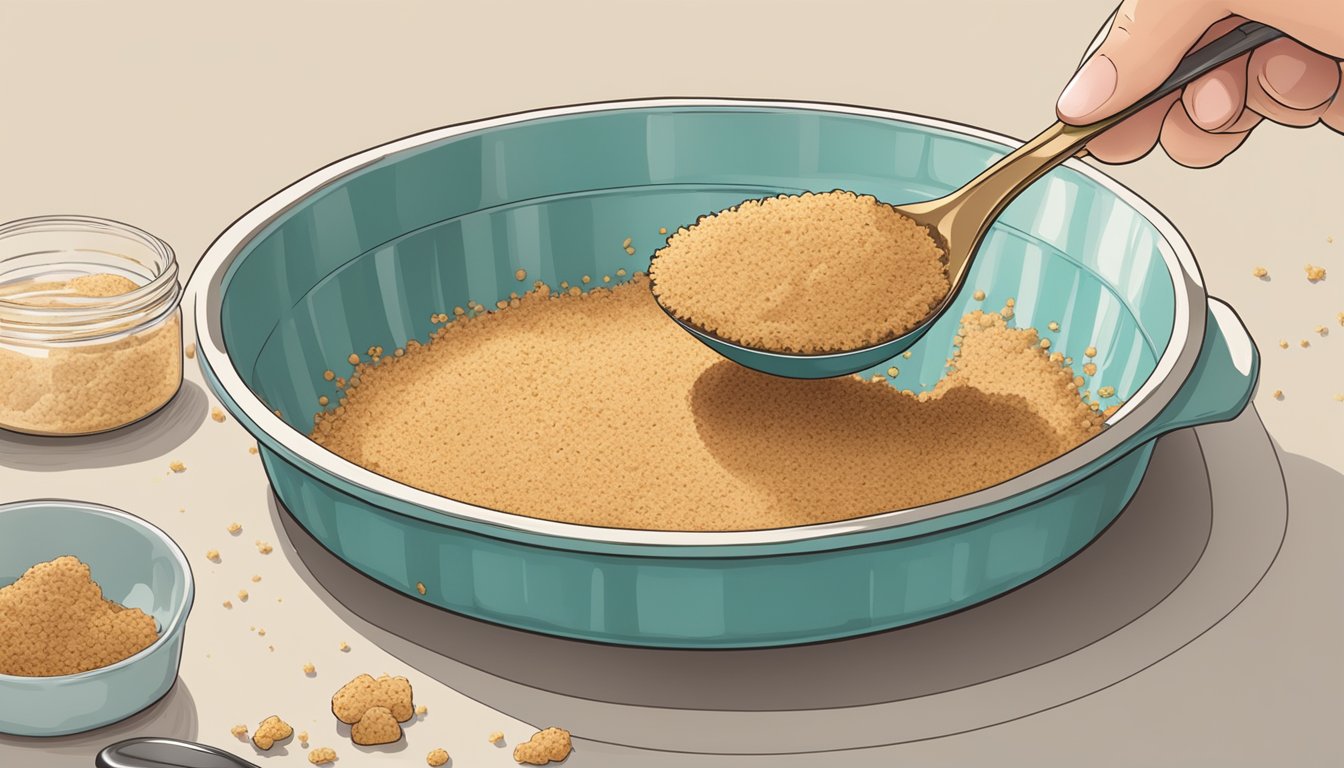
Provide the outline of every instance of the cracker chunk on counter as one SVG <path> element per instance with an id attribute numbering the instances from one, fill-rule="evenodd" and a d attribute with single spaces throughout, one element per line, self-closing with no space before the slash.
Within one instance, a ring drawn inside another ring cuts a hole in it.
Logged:
<path id="1" fill-rule="evenodd" d="M 252 742 L 258 749 L 265 750 L 271 749 L 275 743 L 285 740 L 293 734 L 293 728 L 287 723 L 277 716 L 272 715 L 262 721 L 252 736 Z"/>
<path id="2" fill-rule="evenodd" d="M 515 747 L 513 757 L 518 764 L 543 765 L 553 762 L 562 762 L 568 757 L 572 749 L 571 734 L 566 730 L 556 727 L 549 727 L 536 733 L 526 742 Z"/>

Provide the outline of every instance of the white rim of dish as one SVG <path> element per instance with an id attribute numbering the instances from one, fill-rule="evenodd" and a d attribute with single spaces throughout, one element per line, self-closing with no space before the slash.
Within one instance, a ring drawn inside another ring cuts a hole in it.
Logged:
<path id="1" fill-rule="evenodd" d="M 1106 421 L 1107 429 L 1069 452 L 1017 476 L 975 492 L 921 506 L 831 522 L 785 528 L 736 531 L 676 531 L 611 528 L 553 521 L 492 509 L 432 494 L 377 474 L 324 449 L 275 415 L 241 379 L 226 351 L 219 322 L 223 276 L 245 244 L 297 204 L 329 184 L 392 155 L 467 134 L 541 119 L 612 111 L 708 107 L 825 112 L 919 125 L 1013 148 L 1021 141 L 960 123 L 882 109 L 807 101 L 698 98 L 658 98 L 590 103 L 527 111 L 437 128 L 392 141 L 340 159 L 287 186 L 237 219 L 211 244 L 195 268 L 189 287 L 202 366 L 207 365 L 235 406 L 262 431 L 263 435 L 307 463 L 368 491 L 453 518 L 551 537 L 614 544 L 682 547 L 775 544 L 819 539 L 901 526 L 999 502 L 1069 474 L 1106 456 L 1154 420 L 1184 383 L 1202 347 L 1207 297 L 1192 251 L 1171 222 L 1139 195 L 1079 160 L 1071 159 L 1062 164 L 1104 187 L 1153 225 L 1161 235 L 1158 247 L 1173 283 L 1175 308 L 1171 338 L 1142 386 Z M 1190 311 L 1196 302 L 1202 311 Z"/>
<path id="2" fill-rule="evenodd" d="M 0 673 L 0 684 L 39 684 L 54 680 L 63 685 L 103 675 L 130 665 L 150 655 L 169 642 L 175 635 L 180 636 L 194 601 L 194 577 L 183 551 L 164 531 L 143 519 L 118 509 L 94 503 L 54 498 L 45 498 L 0 504 L 0 516 L 9 511 L 33 507 L 58 506 L 112 518 L 149 532 L 155 538 L 163 542 L 181 570 L 184 580 L 183 600 L 175 607 L 172 615 L 164 624 L 155 642 L 133 655 L 112 664 L 78 673 L 53 676 L 19 676 Z"/>

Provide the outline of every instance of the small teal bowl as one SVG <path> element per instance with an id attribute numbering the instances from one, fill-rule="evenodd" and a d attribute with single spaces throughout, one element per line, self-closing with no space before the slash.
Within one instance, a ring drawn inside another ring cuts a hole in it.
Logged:
<path id="1" fill-rule="evenodd" d="M 335 392 L 322 371 L 347 371 L 350 351 L 427 339 L 433 315 L 473 299 L 488 306 L 518 289 L 515 270 L 550 284 L 644 268 L 663 239 L 654 234 L 754 196 L 846 188 L 896 204 L 938 197 L 960 186 L 1016 145 L 1009 139 L 955 123 L 874 109 L 831 104 L 712 99 L 661 99 L 571 106 L 493 118 L 418 134 L 337 161 L 288 187 L 240 218 L 211 245 L 191 282 L 202 371 L 224 407 L 257 438 L 275 494 L 309 534 L 356 569 L 411 598 L 473 617 L 531 631 L 609 643 L 676 648 L 743 648 L 823 641 L 908 625 L 986 601 L 1047 572 L 1083 548 L 1120 514 L 1141 480 L 1156 438 L 1174 429 L 1234 417 L 1248 402 L 1259 366 L 1254 346 L 1231 308 L 1206 296 L 1192 253 L 1175 228 L 1141 198 L 1082 162 L 1069 161 L 1033 185 L 994 224 L 957 302 L 904 357 L 876 365 L 866 376 L 900 368 L 894 386 L 926 391 L 942 377 L 961 315 L 974 308 L 973 289 L 982 288 L 994 309 L 1014 297 L 1017 323 L 1037 327 L 1080 368 L 1089 345 L 1098 347 L 1096 383 L 1117 390 L 1102 405 L 1122 404 L 1101 434 L 1066 454 L 998 485 L 938 503 L 823 524 L 755 531 L 689 532 L 600 528 L 536 519 L 421 492 L 344 460 L 307 439 L 318 397 Z M 892 473 L 924 473 L 939 468 L 892 464 Z"/>
<path id="2" fill-rule="evenodd" d="M 104 597 L 151 615 L 159 628 L 159 640 L 140 652 L 112 665 L 77 674 L 47 677 L 0 676 L 0 732 L 23 736 L 58 736 L 87 731 L 120 721 L 161 699 L 177 679 L 185 624 L 193 601 L 193 578 L 183 552 L 163 531 L 132 515 L 100 505 L 60 500 L 36 500 L 0 505 L 0 586 L 12 583 L 32 565 L 66 555 L 74 556 L 90 566 L 93 579 L 101 586 Z"/>

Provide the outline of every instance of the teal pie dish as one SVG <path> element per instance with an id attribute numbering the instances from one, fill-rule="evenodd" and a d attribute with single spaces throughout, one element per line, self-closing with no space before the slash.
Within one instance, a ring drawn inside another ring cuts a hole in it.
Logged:
<path id="1" fill-rule="evenodd" d="M 0 733 L 24 736 L 57 736 L 88 731 L 125 719 L 158 701 L 171 689 L 177 678 L 186 621 L 193 602 L 194 584 L 190 569 L 180 548 L 158 528 L 126 512 L 85 502 L 45 499 L 0 505 L 0 586 L 11 584 L 34 564 L 72 554 L 90 566 L 92 579 L 102 588 L 103 597 L 145 612 L 156 621 L 159 639 L 135 655 L 104 667 L 72 675 L 33 677 L 0 674 Z"/>
<path id="2" fill-rule="evenodd" d="M 307 439 L 318 396 L 332 391 L 322 372 L 347 370 L 350 351 L 427 339 L 432 315 L 473 299 L 487 305 L 517 289 L 516 270 L 553 285 L 643 264 L 663 240 L 652 235 L 753 196 L 845 188 L 897 204 L 936 197 L 956 188 L 1014 146 L 1013 140 L 955 123 L 867 108 L 814 103 L 709 99 L 663 99 L 570 106 L 493 118 L 421 133 L 339 160 L 281 191 L 237 220 L 208 248 L 191 282 L 200 363 L 209 385 L 227 410 L 255 436 L 275 495 L 306 532 L 350 566 L 408 597 L 471 617 L 529 631 L 607 643 L 670 648 L 746 648 L 817 642 L 901 627 L 975 605 L 1037 578 L 1081 550 L 1121 514 L 1143 476 L 1155 441 L 1162 433 L 1237 416 L 1251 397 L 1259 367 L 1255 347 L 1231 308 L 1206 296 L 1193 255 L 1175 228 L 1141 198 L 1085 164 L 1072 160 L 1046 176 L 1007 209 L 988 236 L 961 298 L 904 358 L 874 366 L 872 374 L 897 364 L 902 388 L 930 389 L 942 375 L 960 316 L 974 304 L 969 288 L 985 289 L 987 307 L 1015 298 L 1016 323 L 1036 327 L 1080 367 L 1087 346 L 1098 347 L 1096 380 L 1115 387 L 1115 410 L 1102 433 L 1068 453 L 996 486 L 924 506 L 818 525 L 735 532 L 645 531 L 559 523 L 468 504 L 411 488 L 344 460 Z M 896 473 L 937 472 L 937 467 L 892 465 Z M 626 253 L 622 242 L 634 233 L 639 262 Z"/>

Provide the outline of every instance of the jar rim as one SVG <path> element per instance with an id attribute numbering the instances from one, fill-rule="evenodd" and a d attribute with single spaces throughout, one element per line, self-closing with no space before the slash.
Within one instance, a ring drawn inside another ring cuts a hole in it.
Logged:
<path id="1" fill-rule="evenodd" d="M 125 293 L 102 297 L 84 297 L 76 304 L 45 306 L 0 298 L 0 318 L 8 328 L 0 328 L 0 338 L 33 342 L 88 341 L 149 324 L 177 308 L 181 294 L 175 253 L 167 242 L 141 228 L 115 220 L 91 216 L 66 214 L 29 217 L 0 224 L 0 240 L 31 234 L 90 233 L 122 237 L 147 250 L 149 258 L 143 261 L 131 256 L 123 257 L 140 265 L 152 274 L 146 282 Z M 6 273 L 4 262 L 0 260 L 0 277 Z"/>

